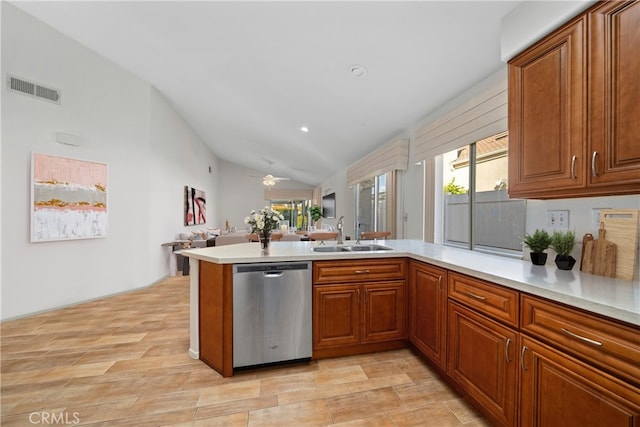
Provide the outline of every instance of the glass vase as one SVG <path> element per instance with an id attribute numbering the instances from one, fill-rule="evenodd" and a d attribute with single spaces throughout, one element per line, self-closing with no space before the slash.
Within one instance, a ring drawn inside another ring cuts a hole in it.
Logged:
<path id="1" fill-rule="evenodd" d="M 268 235 L 259 234 L 259 238 L 261 247 L 261 250 L 263 254 L 267 254 L 269 253 L 269 249 L 271 238 L 270 234 Z"/>

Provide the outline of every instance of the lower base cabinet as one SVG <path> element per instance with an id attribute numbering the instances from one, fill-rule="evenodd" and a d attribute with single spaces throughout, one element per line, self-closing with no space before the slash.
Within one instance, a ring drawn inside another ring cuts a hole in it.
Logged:
<path id="1" fill-rule="evenodd" d="M 631 427 L 640 426 L 640 390 L 609 375 L 595 368 L 523 335 L 520 359 L 521 370 L 521 387 L 520 426 L 526 427 L 533 426 L 560 426 L 567 427 L 574 426 Z"/>
<path id="2" fill-rule="evenodd" d="M 367 351 L 366 345 L 371 345 L 370 350 L 385 349 L 385 343 L 397 343 L 388 348 L 401 347 L 406 339 L 406 298 L 404 281 L 388 281 L 357 284 L 323 285 L 314 285 L 314 315 L 313 345 L 316 356 L 356 354 L 359 350 Z M 374 347 L 377 343 L 382 347 Z"/>
<path id="3" fill-rule="evenodd" d="M 313 329 L 313 344 L 314 350 L 339 346 L 360 344 L 360 285 L 324 285 L 322 286 L 314 286 L 313 306 Z"/>
<path id="4" fill-rule="evenodd" d="M 518 341 L 518 333 L 512 329 L 474 312 L 454 302 L 449 302 L 448 313 L 449 313 L 448 362 L 447 373 L 467 394 L 483 408 L 493 421 L 505 426 L 515 426 L 517 421 L 518 371 L 516 352 Z"/>
<path id="5" fill-rule="evenodd" d="M 416 348 L 440 369 L 446 370 L 446 344 L 447 274 L 446 270 L 411 260 L 409 267 L 409 340 Z"/>
<path id="6" fill-rule="evenodd" d="M 509 427 L 640 427 L 640 378 L 638 374 L 640 359 L 640 331 L 637 327 L 612 320 L 453 271 L 412 260 L 409 267 L 409 338 L 417 350 L 494 425 Z M 449 284 L 441 294 L 443 277 Z M 446 355 L 446 369 L 442 369 L 442 354 Z"/>

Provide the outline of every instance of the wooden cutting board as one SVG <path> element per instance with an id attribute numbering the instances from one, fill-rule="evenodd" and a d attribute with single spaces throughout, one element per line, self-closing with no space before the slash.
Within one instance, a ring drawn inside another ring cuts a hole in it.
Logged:
<path id="1" fill-rule="evenodd" d="M 604 223 L 601 223 L 598 238 L 594 240 L 590 234 L 585 235 L 583 241 L 583 251 L 581 261 L 581 271 L 592 274 L 608 277 L 616 277 L 616 244 L 605 239 L 605 234 Z"/>
<path id="2" fill-rule="evenodd" d="M 601 211 L 600 216 L 600 222 L 603 223 L 606 231 L 606 239 L 611 242 L 616 244 L 617 248 L 616 263 L 616 277 L 628 280 L 638 279 L 637 262 L 639 215 L 640 210 L 636 209 L 609 209 Z"/>
<path id="3" fill-rule="evenodd" d="M 580 271 L 585 271 L 585 265 L 587 262 L 591 262 L 592 245 L 593 237 L 592 233 L 588 233 L 583 236 L 582 244 L 581 257 L 580 267 Z M 587 252 L 588 249 L 588 254 Z"/>

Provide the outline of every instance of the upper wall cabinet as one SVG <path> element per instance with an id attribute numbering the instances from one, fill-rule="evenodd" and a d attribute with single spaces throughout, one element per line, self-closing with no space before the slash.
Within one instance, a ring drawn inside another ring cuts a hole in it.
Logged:
<path id="1" fill-rule="evenodd" d="M 640 62 L 640 2 L 602 2 L 509 61 L 509 197 L 538 198 L 558 198 L 640 193 L 640 185 L 640 80 L 636 78 Z"/>
<path id="2" fill-rule="evenodd" d="M 576 191 L 584 187 L 586 182 L 584 168 L 579 166 L 584 162 L 586 148 L 585 143 L 586 130 L 583 125 L 586 114 L 585 91 L 586 87 L 585 70 L 585 18 L 570 24 L 527 50 L 509 63 L 509 193 L 512 198 L 539 194 L 546 194 L 551 190 L 561 189 Z"/>
<path id="3" fill-rule="evenodd" d="M 590 186 L 606 188 L 611 185 L 635 184 L 635 191 L 639 191 L 640 183 L 640 2 L 606 2 L 589 14 L 590 35 L 589 39 L 591 56 L 590 63 L 590 97 L 589 112 L 590 134 L 589 141 L 590 171 L 588 181 Z"/>

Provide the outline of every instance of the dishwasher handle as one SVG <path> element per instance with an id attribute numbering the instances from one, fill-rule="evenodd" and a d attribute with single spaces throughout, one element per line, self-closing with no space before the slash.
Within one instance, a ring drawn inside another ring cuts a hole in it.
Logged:
<path id="1" fill-rule="evenodd" d="M 284 272 L 282 271 L 265 271 L 264 273 L 263 271 L 263 276 L 267 278 L 275 278 L 280 277 L 284 275 Z"/>

